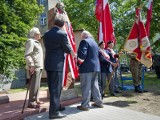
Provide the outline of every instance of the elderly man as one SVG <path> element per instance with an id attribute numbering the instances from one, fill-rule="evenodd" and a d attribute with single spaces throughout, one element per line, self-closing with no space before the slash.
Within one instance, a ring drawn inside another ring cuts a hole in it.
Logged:
<path id="1" fill-rule="evenodd" d="M 26 42 L 25 57 L 27 65 L 27 69 L 29 70 L 29 74 L 33 77 L 31 77 L 31 81 L 29 81 L 29 100 L 28 107 L 31 108 L 39 108 L 41 103 L 42 104 L 44 103 L 40 101 L 39 100 L 39 91 L 41 79 L 42 71 L 44 65 L 43 64 L 43 52 L 42 47 L 40 42 L 39 42 L 41 38 L 41 34 L 38 28 L 34 27 L 30 30 L 29 36 L 30 34 L 30 37 Z"/>
<path id="2" fill-rule="evenodd" d="M 89 104 L 90 100 L 91 94 L 92 93 L 93 98 L 95 102 L 95 103 L 91 104 L 96 107 L 103 108 L 102 100 L 99 89 L 98 82 L 99 77 L 100 73 L 99 53 L 99 48 L 97 44 L 90 33 L 87 31 L 83 31 L 81 34 L 82 41 L 80 43 L 78 50 L 78 63 L 80 76 L 80 80 L 82 93 L 82 102 L 80 106 L 77 106 L 77 108 L 84 111 L 88 111 L 90 106 Z"/>

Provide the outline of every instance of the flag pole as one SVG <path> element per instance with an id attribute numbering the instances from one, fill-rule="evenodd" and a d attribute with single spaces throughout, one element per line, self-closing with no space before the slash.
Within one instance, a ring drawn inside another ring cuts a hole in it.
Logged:
<path id="1" fill-rule="evenodd" d="M 148 4 L 147 13 L 147 19 L 145 27 L 146 27 L 146 31 L 149 39 L 150 31 L 150 27 L 152 15 L 152 8 L 153 0 L 148 0 Z"/>

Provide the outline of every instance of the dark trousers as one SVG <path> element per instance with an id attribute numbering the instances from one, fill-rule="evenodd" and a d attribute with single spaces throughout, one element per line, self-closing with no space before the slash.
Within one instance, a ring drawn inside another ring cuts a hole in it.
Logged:
<path id="1" fill-rule="evenodd" d="M 49 115 L 57 115 L 58 113 L 59 108 L 60 104 L 60 98 L 62 87 L 62 78 L 63 80 L 62 75 L 63 77 L 62 72 L 63 71 L 47 71 L 48 84 L 50 96 L 50 102 L 49 111 Z"/>
<path id="2" fill-rule="evenodd" d="M 155 66 L 155 71 L 158 78 L 160 78 L 160 66 Z"/>
<path id="3" fill-rule="evenodd" d="M 100 92 L 102 96 L 103 97 L 105 93 L 106 84 L 107 78 L 107 74 L 105 72 L 101 72 L 101 75 L 99 79 L 98 80 Z"/>

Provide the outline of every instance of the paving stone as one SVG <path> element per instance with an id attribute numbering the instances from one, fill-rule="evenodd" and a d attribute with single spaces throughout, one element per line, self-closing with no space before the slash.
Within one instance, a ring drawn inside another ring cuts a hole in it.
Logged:
<path id="1" fill-rule="evenodd" d="M 79 104 L 74 104 L 76 105 L 71 105 L 65 108 L 67 109 L 62 113 L 67 114 L 67 117 L 63 118 L 60 119 L 63 120 L 160 120 L 160 116 L 151 115 L 135 111 L 122 108 L 106 105 L 104 105 L 104 108 L 97 108 L 91 107 L 90 111 L 81 111 L 76 108 L 76 106 Z M 32 116 L 24 118 L 24 120 L 49 120 L 48 116 L 48 112 L 46 112 Z"/>

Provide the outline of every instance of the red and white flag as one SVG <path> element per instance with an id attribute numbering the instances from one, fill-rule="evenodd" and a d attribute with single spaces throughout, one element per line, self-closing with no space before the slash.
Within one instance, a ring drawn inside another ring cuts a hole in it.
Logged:
<path id="1" fill-rule="evenodd" d="M 77 79 L 78 77 L 78 69 L 76 63 L 76 58 L 73 58 L 71 54 L 70 54 L 66 55 L 66 57 L 65 61 L 66 61 L 64 65 L 65 66 L 67 66 L 63 68 L 65 68 L 64 71 L 63 81 L 65 82 L 63 82 L 64 84 L 62 85 L 66 86 L 67 82 L 66 84 L 67 80 L 67 76 L 69 69 L 67 67 L 69 62 L 69 66 L 71 74 L 73 79 Z M 76 54 L 76 47 L 73 31 L 72 26 L 68 17 L 67 13 L 65 13 L 66 17 L 66 22 L 64 26 L 65 31 L 66 31 L 69 42 L 70 43 L 73 54 L 77 55 Z"/>
<path id="2" fill-rule="evenodd" d="M 152 8 L 153 0 L 149 0 L 148 3 L 147 16 L 146 27 L 146 31 L 149 38 L 150 29 L 150 25 L 152 16 Z"/>
<path id="3" fill-rule="evenodd" d="M 67 85 L 67 76 L 70 69 L 71 74 L 73 79 L 77 79 L 79 74 L 78 73 L 78 69 L 76 63 L 76 58 L 73 58 L 71 54 L 65 54 L 64 66 L 63 71 L 63 83 L 62 83 L 64 87 Z M 64 16 L 66 21 L 63 28 L 66 33 L 67 33 L 67 37 L 69 42 L 70 43 L 73 54 L 76 55 L 76 47 L 73 31 L 72 26 L 68 17 L 67 13 L 65 12 L 64 11 L 63 16 Z M 58 13 L 61 14 L 63 13 Z"/>
<path id="4" fill-rule="evenodd" d="M 146 67 L 150 68 L 152 64 L 151 53 L 150 43 L 147 35 L 145 27 L 141 19 L 140 10 L 141 9 L 136 9 L 136 19 L 133 25 L 128 37 L 124 46 L 124 50 L 125 50 L 129 52 L 135 53 L 136 55 L 136 59 L 146 66 Z"/>
<path id="5" fill-rule="evenodd" d="M 108 45 L 106 44 L 110 41 L 114 41 L 112 42 L 116 43 L 116 39 L 115 38 L 113 26 L 112 21 L 110 10 L 110 9 L 109 5 L 108 0 L 96 0 L 96 8 L 95 12 L 96 18 L 100 23 L 98 36 L 99 42 L 104 41 L 106 45 Z"/>

